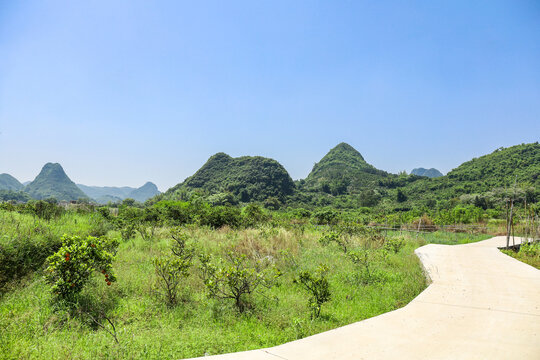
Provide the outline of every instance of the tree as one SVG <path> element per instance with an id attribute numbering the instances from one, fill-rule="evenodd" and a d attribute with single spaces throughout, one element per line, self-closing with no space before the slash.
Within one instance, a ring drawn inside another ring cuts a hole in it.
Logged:
<path id="1" fill-rule="evenodd" d="M 402 190 L 398 188 L 397 191 L 397 201 L 400 203 L 405 202 L 407 200 L 407 196 L 404 194 Z"/>

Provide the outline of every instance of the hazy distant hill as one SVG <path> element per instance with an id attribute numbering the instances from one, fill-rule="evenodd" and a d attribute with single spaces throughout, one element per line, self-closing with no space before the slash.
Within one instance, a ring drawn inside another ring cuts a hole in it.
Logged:
<path id="1" fill-rule="evenodd" d="M 87 197 L 66 174 L 60 164 L 56 163 L 47 163 L 42 169 L 38 176 L 23 189 L 33 198 L 38 199 L 44 199 L 53 197 L 59 200 L 76 200 Z"/>
<path id="2" fill-rule="evenodd" d="M 10 175 L 5 173 L 1 174 L 0 175 L 0 190 L 20 191 L 23 187 L 23 186 L 17 179 Z"/>
<path id="3" fill-rule="evenodd" d="M 89 197 L 101 204 L 105 204 L 109 202 L 119 202 L 127 198 L 132 198 L 140 202 L 143 202 L 150 198 L 159 194 L 160 193 L 156 185 L 150 182 L 148 182 L 139 188 L 127 187 L 110 187 L 88 186 L 81 184 L 76 185 Z"/>
<path id="4" fill-rule="evenodd" d="M 188 178 L 183 182 L 173 187 L 156 199 L 178 199 L 178 191 L 183 189 L 192 190 L 201 190 L 209 194 L 230 193 L 243 202 L 256 201 L 263 201 L 270 197 L 276 197 L 282 200 L 294 191 L 294 184 L 288 173 L 280 163 L 275 160 L 258 156 L 245 156 L 234 158 L 224 153 L 217 153 L 211 157 L 194 175 Z"/>
<path id="5" fill-rule="evenodd" d="M 103 186 L 105 187 L 93 186 L 88 186 L 81 184 L 76 185 L 89 197 L 93 199 L 97 199 L 101 197 L 109 196 L 114 197 L 121 199 L 125 199 L 132 191 L 136 189 L 131 187 L 111 187 Z"/>
<path id="6" fill-rule="evenodd" d="M 139 188 L 132 190 L 127 196 L 127 198 L 132 198 L 140 202 L 144 202 L 148 199 L 157 195 L 160 194 L 160 193 L 156 185 L 151 182 L 148 182 Z"/>
<path id="7" fill-rule="evenodd" d="M 423 168 L 416 168 L 411 171 L 411 175 L 423 176 L 431 178 L 434 178 L 439 177 L 444 175 L 438 170 L 434 168 L 427 169 Z"/>
<path id="8" fill-rule="evenodd" d="M 373 166 L 367 163 L 359 152 L 351 146 L 345 143 L 340 143 L 329 151 L 319 162 L 315 164 L 311 172 L 305 180 L 306 188 L 321 189 L 326 192 L 330 192 L 339 194 L 358 190 L 364 188 L 375 187 L 378 181 L 389 176 L 387 172 L 377 169 Z"/>

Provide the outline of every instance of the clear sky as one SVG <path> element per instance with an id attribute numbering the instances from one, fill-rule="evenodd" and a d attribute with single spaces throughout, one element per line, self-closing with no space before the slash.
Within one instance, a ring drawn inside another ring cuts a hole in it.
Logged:
<path id="1" fill-rule="evenodd" d="M 0 1 L 0 172 L 10 173 L 21 181 L 32 180 L 46 162 L 60 162 L 73 181 L 87 185 L 138 186 L 151 180 L 163 191 L 194 173 L 212 154 L 222 151 L 234 156 L 260 155 L 278 159 L 295 179 L 305 178 L 316 161 L 342 140 L 356 148 L 368 162 L 381 169 L 395 173 L 417 167 L 435 167 L 445 173 L 461 163 L 499 148 L 540 140 L 540 4 L 537 0 L 481 1 L 151 1 L 63 1 Z"/>

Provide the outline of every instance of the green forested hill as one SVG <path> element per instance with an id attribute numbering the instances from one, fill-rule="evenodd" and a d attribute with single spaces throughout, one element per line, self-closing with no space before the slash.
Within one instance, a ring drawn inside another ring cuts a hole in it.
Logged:
<path id="1" fill-rule="evenodd" d="M 258 201 L 263 201 L 273 196 L 281 200 L 294 191 L 294 183 L 285 168 L 275 160 L 258 156 L 246 156 L 233 158 L 224 153 L 217 153 L 211 157 L 194 175 L 188 178 L 183 182 L 173 187 L 163 194 L 157 196 L 154 200 L 167 199 L 177 199 L 183 190 L 197 190 L 209 194 L 230 193 L 241 202 Z"/>
<path id="2" fill-rule="evenodd" d="M 87 197 L 66 174 L 60 164 L 56 163 L 46 163 L 34 181 L 27 185 L 24 189 L 32 198 L 38 199 L 55 198 L 58 200 L 76 200 Z"/>
<path id="3" fill-rule="evenodd" d="M 305 180 L 306 188 L 311 189 L 318 189 L 335 194 L 341 194 L 355 192 L 363 188 L 375 188 L 380 180 L 389 176 L 387 172 L 378 169 L 367 163 L 359 152 L 351 146 L 345 143 L 340 143 L 326 154 L 319 162 L 315 164 L 311 172 Z"/>
<path id="4" fill-rule="evenodd" d="M 494 191 L 498 188 L 511 187 L 517 179 L 517 184 L 522 187 L 526 187 L 535 193 L 540 193 L 540 143 L 535 143 L 518 145 L 507 148 L 500 148 L 489 154 L 467 161 L 451 171 L 446 176 L 430 179 L 423 179 L 407 185 L 404 189 L 405 194 L 412 199 L 427 198 L 440 199 L 450 199 L 469 194 L 483 194 Z"/>
<path id="5" fill-rule="evenodd" d="M 19 191 L 23 188 L 23 186 L 17 179 L 10 175 L 5 173 L 1 174 L 0 175 L 0 190 Z"/>

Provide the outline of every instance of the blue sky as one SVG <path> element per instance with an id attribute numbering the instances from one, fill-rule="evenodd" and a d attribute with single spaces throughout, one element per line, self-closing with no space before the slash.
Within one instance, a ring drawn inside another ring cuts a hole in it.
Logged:
<path id="1" fill-rule="evenodd" d="M 374 166 L 393 173 L 418 167 L 436 167 L 444 173 L 468 160 L 499 148 L 540 140 L 540 4 L 536 1 L 284 1 L 0 1 L 0 171 L 12 174 L 21 181 L 32 180 L 46 162 L 60 162 L 73 181 L 89 185 L 138 186 L 152 180 L 163 191 L 195 172 L 212 154 L 222 151 L 234 156 L 257 155 L 271 157 L 282 163 L 294 179 L 305 178 L 316 161 L 342 140 L 355 147 Z"/>

